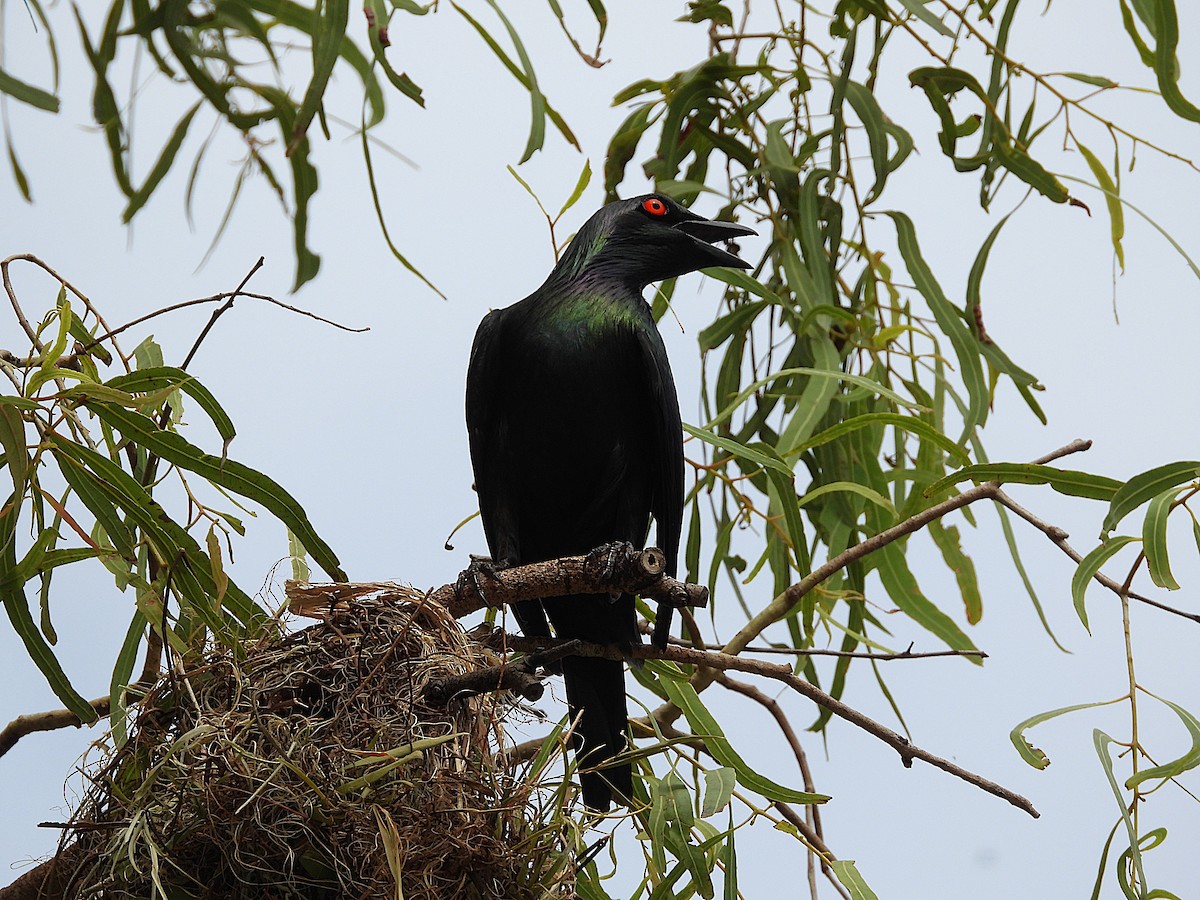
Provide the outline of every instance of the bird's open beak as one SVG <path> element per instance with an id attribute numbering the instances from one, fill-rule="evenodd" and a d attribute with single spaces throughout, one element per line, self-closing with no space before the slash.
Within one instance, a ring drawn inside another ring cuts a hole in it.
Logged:
<path id="1" fill-rule="evenodd" d="M 734 254 L 712 244 L 717 242 L 731 240 L 737 237 L 758 234 L 755 230 L 746 226 L 730 222 L 711 220 L 699 217 L 693 219 L 686 219 L 673 227 L 691 237 L 704 247 L 705 253 L 712 258 L 711 266 L 721 266 L 748 269 L 751 265 Z"/>

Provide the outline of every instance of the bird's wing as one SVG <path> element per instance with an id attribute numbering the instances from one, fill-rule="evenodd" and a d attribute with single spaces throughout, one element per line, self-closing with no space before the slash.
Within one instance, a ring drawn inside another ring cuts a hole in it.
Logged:
<path id="1" fill-rule="evenodd" d="M 651 511 L 657 524 L 656 544 L 665 552 L 668 574 L 675 576 L 677 569 L 678 551 L 683 513 L 684 473 L 681 418 L 675 386 L 664 345 L 656 327 L 652 324 L 649 329 L 638 329 L 638 336 L 642 360 L 650 390 L 649 420 L 652 445 L 654 497 Z"/>
<path id="2" fill-rule="evenodd" d="M 504 412 L 503 394 L 505 379 L 503 343 L 505 310 L 494 310 L 484 317 L 477 331 L 471 351 L 466 384 L 466 414 L 470 451 L 481 517 L 493 562 L 499 567 L 521 562 L 518 528 L 515 520 L 516 498 L 510 496 L 511 487 L 504 474 L 504 462 L 510 453 L 508 427 Z M 530 636 L 550 634 L 541 602 L 514 603 L 513 612 L 524 633 Z"/>

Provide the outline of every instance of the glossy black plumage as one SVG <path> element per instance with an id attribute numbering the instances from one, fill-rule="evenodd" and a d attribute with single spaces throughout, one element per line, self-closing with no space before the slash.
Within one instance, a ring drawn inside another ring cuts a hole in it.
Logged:
<path id="1" fill-rule="evenodd" d="M 467 422 L 482 520 L 493 560 L 503 566 L 584 553 L 613 540 L 644 546 L 652 515 L 657 525 L 656 544 L 666 553 L 668 571 L 675 575 L 682 516 L 683 484 L 682 434 L 676 393 L 664 345 L 642 294 L 646 284 L 709 266 L 748 266 L 740 258 L 707 243 L 753 232 L 742 226 L 703 219 L 657 194 L 605 205 L 583 226 L 543 285 L 519 303 L 487 314 L 476 333 L 467 379 Z M 583 768 L 596 766 L 625 749 L 627 720 L 622 662 L 568 656 L 561 664 L 572 716 L 578 716 L 575 746 Z M 513 611 L 525 635 L 570 637 L 627 647 L 638 641 L 633 596 L 586 595 L 517 604 Z M 627 799 L 632 793 L 632 772 L 628 764 L 580 773 L 585 805 L 607 811 L 614 793 Z M 665 646 L 670 622 L 670 608 L 659 610 L 654 642 Z"/>

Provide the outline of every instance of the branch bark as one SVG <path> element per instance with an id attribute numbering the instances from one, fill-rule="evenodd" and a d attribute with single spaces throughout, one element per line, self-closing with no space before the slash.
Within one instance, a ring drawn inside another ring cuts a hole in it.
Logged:
<path id="1" fill-rule="evenodd" d="M 55 730 L 68 727 L 80 727 L 84 724 L 76 714 L 65 708 L 36 713 L 26 714 L 17 717 L 0 731 L 0 757 L 6 754 L 22 738 L 32 733 Z M 110 698 L 106 696 L 90 701 L 90 705 L 97 713 L 102 718 L 108 715 L 110 710 Z"/>
<path id="2" fill-rule="evenodd" d="M 455 582 L 430 591 L 426 598 L 442 605 L 457 619 L 487 607 L 498 607 L 521 601 L 550 597 L 600 593 L 636 593 L 647 599 L 677 607 L 702 607 L 708 604 L 708 589 L 701 585 L 687 584 L 665 574 L 665 555 L 657 548 L 636 549 L 629 543 L 618 543 L 598 548 L 587 555 L 562 558 L 503 569 L 477 564 L 463 571 Z M 411 589 L 391 583 L 357 583 L 335 584 L 288 582 L 284 587 L 292 613 L 323 619 L 328 610 L 352 600 L 411 600 Z"/>

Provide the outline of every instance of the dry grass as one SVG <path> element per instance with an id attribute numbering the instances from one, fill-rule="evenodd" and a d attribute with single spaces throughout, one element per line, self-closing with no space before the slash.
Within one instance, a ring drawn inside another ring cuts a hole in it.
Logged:
<path id="1" fill-rule="evenodd" d="M 328 621 L 250 649 L 240 660 L 230 653 L 213 654 L 183 674 L 160 682 L 139 706 L 125 744 L 89 774 L 90 787 L 65 838 L 74 867 L 68 896 L 96 898 L 429 898 L 536 898 L 573 896 L 572 826 L 556 796 L 514 774 L 497 755 L 506 697 L 489 695 L 453 702 L 448 709 L 431 708 L 420 699 L 429 680 L 496 663 L 491 652 L 467 640 L 455 619 L 414 592 L 410 602 L 389 605 L 355 600 Z"/>

